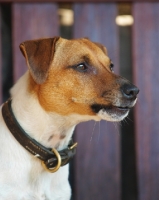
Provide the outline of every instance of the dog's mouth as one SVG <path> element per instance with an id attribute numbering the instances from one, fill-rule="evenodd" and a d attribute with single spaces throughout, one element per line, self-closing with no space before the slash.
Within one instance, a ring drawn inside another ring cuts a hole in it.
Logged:
<path id="1" fill-rule="evenodd" d="M 128 114 L 130 110 L 133 107 L 131 106 L 125 106 L 123 105 L 119 106 L 111 105 L 107 105 L 93 104 L 91 107 L 94 113 L 95 113 L 102 119 L 110 121 L 120 121 L 124 119 Z"/>

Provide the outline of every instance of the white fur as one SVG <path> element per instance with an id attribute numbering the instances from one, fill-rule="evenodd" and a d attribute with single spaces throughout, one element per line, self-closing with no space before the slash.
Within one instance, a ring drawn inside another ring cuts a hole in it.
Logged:
<path id="1" fill-rule="evenodd" d="M 68 165 L 60 168 L 57 172 L 52 174 L 44 170 L 39 159 L 35 157 L 28 152 L 19 144 L 8 130 L 3 120 L 2 116 L 0 111 L 0 172 L 0 200 L 69 200 L 71 193 L 70 187 L 68 181 Z M 37 99 L 27 91 L 28 75 L 27 71 L 14 86 L 11 91 L 12 97 L 12 108 L 15 115 L 18 121 L 23 128 L 29 135 L 42 144 L 47 147 L 54 147 L 58 144 L 58 148 L 59 150 L 67 147 L 69 141 L 72 136 L 75 125 L 80 122 L 90 120 L 90 119 L 99 120 L 99 118 L 95 117 L 75 115 L 67 116 L 68 117 L 61 116 L 55 113 L 47 113 L 40 105 Z M 60 134 L 66 134 L 67 136 L 62 140 L 60 140 Z M 54 134 L 53 140 L 48 141 L 48 137 Z"/>
<path id="2" fill-rule="evenodd" d="M 121 121 L 122 120 L 128 115 L 129 111 L 127 111 L 127 113 L 125 115 L 119 116 L 118 115 L 114 113 L 110 115 L 111 114 L 109 114 L 103 109 L 102 109 L 98 112 L 98 116 L 104 120 L 111 121 L 115 121 L 113 122 L 117 121 Z"/>

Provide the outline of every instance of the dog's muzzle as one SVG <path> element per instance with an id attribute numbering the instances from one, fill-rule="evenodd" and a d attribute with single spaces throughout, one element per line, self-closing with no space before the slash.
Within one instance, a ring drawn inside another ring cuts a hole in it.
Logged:
<path id="1" fill-rule="evenodd" d="M 110 96 L 110 92 L 109 91 L 109 96 L 107 96 L 107 92 L 104 92 L 102 95 L 103 99 L 110 103 L 104 104 L 102 104 L 96 103 L 92 105 L 91 106 L 92 109 L 94 113 L 95 113 L 102 119 L 110 121 L 120 121 L 124 119 L 128 114 L 131 108 L 135 105 L 137 98 L 137 94 L 139 93 L 139 89 L 137 87 L 130 83 L 124 82 L 126 83 L 122 84 L 114 96 L 113 92 Z"/>

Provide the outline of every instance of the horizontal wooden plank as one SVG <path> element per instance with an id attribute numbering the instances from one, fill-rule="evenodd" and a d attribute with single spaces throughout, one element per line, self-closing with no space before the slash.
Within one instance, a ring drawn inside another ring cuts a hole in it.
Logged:
<path id="1" fill-rule="evenodd" d="M 159 66 L 158 68 L 159 58 L 158 54 L 159 50 L 159 3 L 153 3 L 155 4 L 147 3 L 137 3 L 133 5 L 134 26 L 133 27 L 133 60 L 134 68 L 135 84 L 139 87 L 140 91 L 138 101 L 135 112 L 136 130 L 136 147 L 137 157 L 138 179 L 138 186 L 139 200 L 151 200 L 149 199 L 158 200 L 159 198 L 159 191 L 158 187 L 159 183 L 159 116 L 159 105 L 158 101 L 159 97 Z"/>
<path id="2" fill-rule="evenodd" d="M 75 158 L 75 196 L 75 200 L 85 200 L 92 199 L 90 200 L 103 199 L 120 200 L 120 182 L 121 184 L 120 175 L 120 138 L 118 132 L 118 126 L 116 130 L 113 124 L 104 121 L 96 123 L 92 121 L 78 125 L 76 132 L 76 141 L 79 143 L 76 157 Z M 78 3 L 74 5 L 74 27 L 73 36 L 76 38 L 87 37 L 93 41 L 99 42 L 106 46 L 108 50 L 109 55 L 115 64 L 115 66 L 119 66 L 118 53 L 118 31 L 117 27 L 115 23 L 115 18 L 117 14 L 117 7 L 115 3 L 105 4 L 80 4 Z"/>
<path id="3" fill-rule="evenodd" d="M 28 2 L 33 3 L 37 2 L 37 3 L 41 2 L 45 3 L 44 2 L 46 3 L 51 2 L 62 3 L 66 2 L 73 3 L 79 2 L 78 3 L 82 2 L 80 3 L 99 3 L 110 2 L 108 3 L 113 2 L 159 2 L 159 0 L 45 0 L 47 1 L 41 0 L 0 0 L 0 3 L 12 2 L 16 3 L 19 2 L 23 3 L 26 2 L 24 3 Z"/>
<path id="4" fill-rule="evenodd" d="M 19 44 L 24 41 L 27 40 L 36 39 L 44 37 L 53 37 L 59 35 L 58 29 L 58 17 L 57 8 L 58 8 L 57 4 L 47 3 L 39 3 L 32 4 L 26 3 L 20 4 L 22 3 L 14 3 L 12 8 L 12 12 L 13 34 L 13 53 L 14 75 L 14 80 L 16 81 L 27 69 L 25 60 L 21 53 L 19 49 Z"/>

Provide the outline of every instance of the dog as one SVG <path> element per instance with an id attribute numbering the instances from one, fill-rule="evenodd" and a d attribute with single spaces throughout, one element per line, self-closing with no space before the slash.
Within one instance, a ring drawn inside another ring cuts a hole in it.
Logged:
<path id="1" fill-rule="evenodd" d="M 130 109 L 135 105 L 139 89 L 127 80 L 115 74 L 113 70 L 113 64 L 108 56 L 107 49 L 101 44 L 93 42 L 86 38 L 68 40 L 60 37 L 55 37 L 26 41 L 20 44 L 20 49 L 26 60 L 28 70 L 16 83 L 11 90 L 11 98 L 1 106 L 0 117 L 0 200 L 69 200 L 71 197 L 71 190 L 68 181 L 69 160 L 74 156 L 77 144 L 72 141 L 72 136 L 75 126 L 82 121 L 95 120 L 122 121 L 128 114 Z"/>

